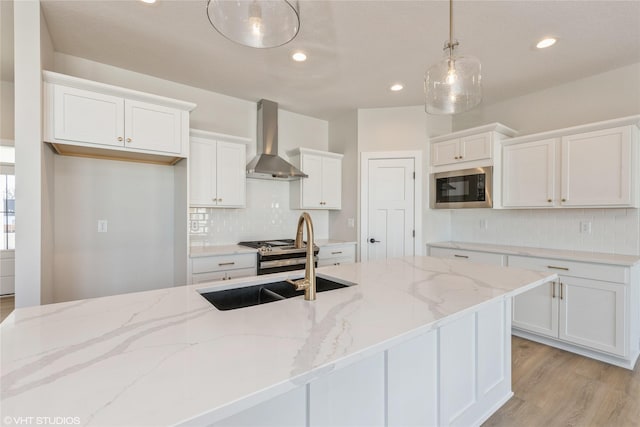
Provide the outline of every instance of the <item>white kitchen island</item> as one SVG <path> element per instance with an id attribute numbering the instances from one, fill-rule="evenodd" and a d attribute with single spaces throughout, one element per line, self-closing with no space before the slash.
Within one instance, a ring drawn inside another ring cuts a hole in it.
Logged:
<path id="1" fill-rule="evenodd" d="M 217 311 L 197 290 L 232 288 L 301 275 L 288 273 L 105 297 L 15 310 L 0 326 L 1 361 L 0 410 L 4 424 L 60 424 L 61 418 L 79 425 L 313 425 L 478 425 L 512 396 L 510 349 L 511 297 L 558 277 L 553 274 L 427 257 L 410 257 L 319 268 L 318 275 L 358 285 L 317 294 L 317 301 L 306 301 L 301 297 L 230 311 Z"/>

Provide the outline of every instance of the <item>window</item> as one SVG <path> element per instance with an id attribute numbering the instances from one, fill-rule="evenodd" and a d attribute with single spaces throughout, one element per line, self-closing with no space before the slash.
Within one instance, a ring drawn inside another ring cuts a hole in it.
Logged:
<path id="1" fill-rule="evenodd" d="M 14 159 L 14 154 L 13 147 L 2 146 L 0 152 L 0 191 L 2 198 L 2 203 L 0 207 L 0 215 L 2 218 L 2 226 L 0 246 L 0 250 L 11 250 L 15 249 L 15 184 Z"/>

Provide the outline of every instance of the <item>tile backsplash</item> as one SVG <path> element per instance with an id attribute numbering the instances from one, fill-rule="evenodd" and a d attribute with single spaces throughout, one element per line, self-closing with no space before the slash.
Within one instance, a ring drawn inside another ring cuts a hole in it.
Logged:
<path id="1" fill-rule="evenodd" d="M 574 250 L 635 255 L 640 255 L 640 209 L 555 209 L 521 210 L 471 209 L 469 210 L 451 210 L 451 222 L 452 240 L 459 241 Z"/>
<path id="2" fill-rule="evenodd" d="M 246 194 L 247 201 L 246 208 L 240 209 L 210 208 L 190 208 L 189 220 L 190 238 L 190 245 L 195 246 L 234 244 L 240 241 L 276 239 L 281 238 L 294 238 L 298 219 L 303 210 L 294 210 L 290 208 L 289 195 L 289 182 L 281 181 L 247 179 Z M 328 235 L 328 211 L 310 211 L 314 226 L 315 239 L 326 239 Z"/>

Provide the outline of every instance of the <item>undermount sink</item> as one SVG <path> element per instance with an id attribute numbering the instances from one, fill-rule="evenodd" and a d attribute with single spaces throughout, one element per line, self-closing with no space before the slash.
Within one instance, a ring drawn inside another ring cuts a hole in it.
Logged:
<path id="1" fill-rule="evenodd" d="M 289 298 L 304 295 L 304 291 L 296 291 L 294 287 L 289 283 L 285 281 L 278 281 L 259 285 L 201 293 L 202 296 L 219 310 L 223 311 L 241 308 L 283 300 Z M 316 292 L 323 292 L 338 289 L 350 286 L 321 277 L 316 277 Z"/>

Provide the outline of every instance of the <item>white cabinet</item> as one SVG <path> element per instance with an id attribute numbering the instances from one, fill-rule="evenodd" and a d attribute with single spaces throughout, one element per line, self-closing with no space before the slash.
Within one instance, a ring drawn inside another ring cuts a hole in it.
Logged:
<path id="1" fill-rule="evenodd" d="M 257 257 L 256 253 L 246 253 L 242 254 L 224 254 L 209 256 L 195 257 L 191 258 L 191 282 L 192 284 L 221 280 L 228 280 L 238 278 L 255 276 L 257 273 Z"/>
<path id="2" fill-rule="evenodd" d="M 342 159 L 344 155 L 303 148 L 294 151 L 291 158 L 291 162 L 309 177 L 290 182 L 291 197 L 291 209 L 341 209 L 342 165 Z"/>
<path id="3" fill-rule="evenodd" d="M 505 256 L 501 254 L 497 254 L 456 249 L 435 247 L 429 246 L 429 255 L 434 257 L 447 258 L 494 265 L 505 266 Z"/>
<path id="4" fill-rule="evenodd" d="M 638 124 L 640 118 L 630 118 L 611 121 L 513 139 L 504 143 L 503 149 L 502 206 L 506 208 L 539 207 L 638 207 Z M 623 126 L 613 125 L 632 122 Z"/>
<path id="5" fill-rule="evenodd" d="M 468 129 L 437 137 L 431 138 L 431 160 L 432 172 L 441 172 L 474 167 L 493 166 L 495 160 L 499 160 L 499 150 L 495 151 L 499 146 L 499 141 L 505 138 L 514 136 L 516 131 L 498 123 L 494 123 L 489 125 Z"/>
<path id="6" fill-rule="evenodd" d="M 637 169 L 637 157 L 636 152 L 637 126 L 625 126 L 616 128 L 571 135 L 562 138 L 562 164 L 561 187 L 561 201 L 564 206 L 630 206 L 634 204 L 634 183 L 632 169 Z"/>
<path id="7" fill-rule="evenodd" d="M 490 131 L 482 134 L 469 136 L 432 144 L 432 165 L 435 166 L 491 158 L 492 152 L 492 136 Z"/>
<path id="8" fill-rule="evenodd" d="M 190 190 L 190 205 L 200 207 L 244 207 L 246 203 L 246 148 L 245 144 L 215 140 L 221 136 L 203 131 L 191 130 L 191 136 L 189 162 Z"/>
<path id="9" fill-rule="evenodd" d="M 98 157 L 158 163 L 174 163 L 180 158 L 187 157 L 189 116 L 189 111 L 196 107 L 193 104 L 50 72 L 44 72 L 45 84 L 45 127 L 44 140 L 50 143 L 58 153 L 82 156 Z"/>
<path id="10" fill-rule="evenodd" d="M 330 265 L 337 265 L 355 263 L 356 259 L 355 248 L 355 243 L 347 243 L 343 244 L 334 244 L 323 246 L 319 246 L 318 261 L 318 267 Z"/>
<path id="11" fill-rule="evenodd" d="M 592 349 L 624 357 L 629 354 L 625 336 L 625 323 L 629 317 L 625 306 L 627 287 L 623 281 L 629 275 L 625 267 L 584 264 L 575 262 L 561 262 L 551 259 L 544 259 L 514 256 L 509 256 L 509 266 L 530 269 L 561 272 L 558 281 L 529 291 L 515 297 L 513 307 L 513 327 Z M 611 282 L 611 280 L 622 280 L 619 282 Z M 604 278 L 608 281 L 593 279 Z"/>
<path id="12" fill-rule="evenodd" d="M 556 192 L 556 150 L 557 139 L 552 139 L 505 146 L 503 152 L 502 202 L 504 207 L 533 207 L 554 206 L 557 201 Z"/>

